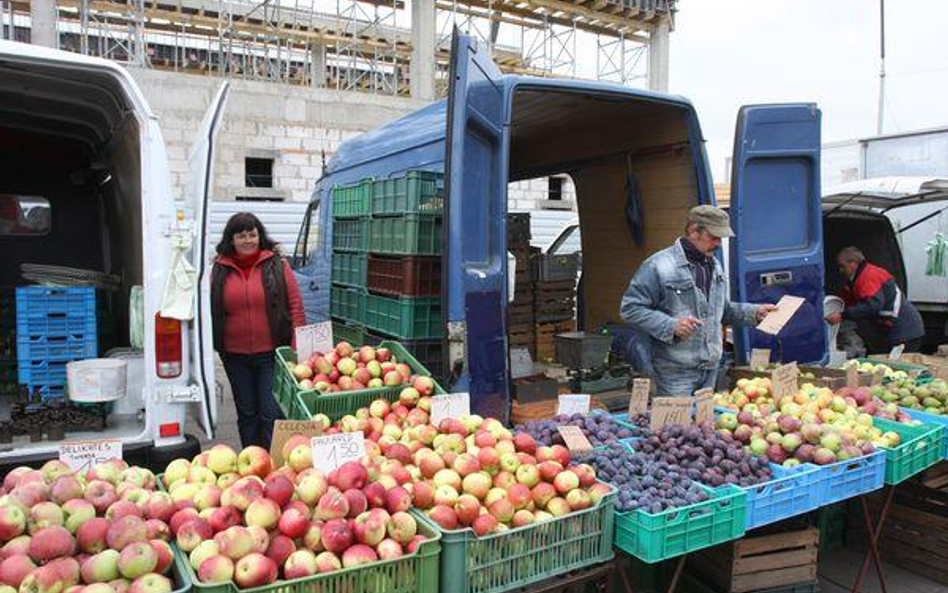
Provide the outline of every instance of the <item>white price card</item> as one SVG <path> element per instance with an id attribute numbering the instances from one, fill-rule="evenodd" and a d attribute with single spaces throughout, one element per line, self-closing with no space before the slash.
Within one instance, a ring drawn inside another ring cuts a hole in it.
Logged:
<path id="1" fill-rule="evenodd" d="M 650 395 L 650 379 L 646 378 L 634 378 L 628 411 L 630 421 L 638 414 L 647 412 Z"/>
<path id="2" fill-rule="evenodd" d="M 311 444 L 313 451 L 312 455 L 314 467 L 327 475 L 343 464 L 350 461 L 359 461 L 365 454 L 364 436 L 362 432 L 354 432 L 352 433 L 340 433 L 329 435 L 312 437 Z"/>
<path id="3" fill-rule="evenodd" d="M 789 321 L 805 301 L 804 298 L 788 295 L 784 295 L 778 302 L 775 309 L 769 312 L 763 320 L 757 325 L 757 329 L 763 332 L 773 335 L 777 335 L 780 331 Z"/>
<path id="4" fill-rule="evenodd" d="M 893 361 L 898 361 L 901 357 L 903 353 L 905 348 L 905 344 L 898 344 L 892 348 L 889 354 L 889 359 Z"/>
<path id="5" fill-rule="evenodd" d="M 527 348 L 510 348 L 511 378 L 516 379 L 526 377 L 535 374 L 534 369 L 534 363 Z"/>
<path id="6" fill-rule="evenodd" d="M 450 393 L 431 397 L 431 403 L 430 422 L 434 427 L 440 425 L 441 421 L 448 418 L 458 418 L 470 414 L 470 399 L 468 393 Z"/>
<path id="7" fill-rule="evenodd" d="M 755 370 L 759 368 L 766 368 L 770 362 L 771 350 L 767 348 L 755 348 L 751 350 L 750 363 L 751 368 Z"/>
<path id="8" fill-rule="evenodd" d="M 591 451 L 593 448 L 590 442 L 581 429 L 576 426 L 558 426 L 557 429 L 570 452 L 577 453 Z"/>
<path id="9" fill-rule="evenodd" d="M 590 406 L 590 394 L 563 394 L 558 397 L 557 415 L 589 414 Z"/>
<path id="10" fill-rule="evenodd" d="M 94 440 L 65 441 L 59 445 L 59 460 L 68 465 L 73 472 L 84 472 L 99 463 L 111 459 L 122 459 L 122 442 L 118 439 L 98 439 Z"/>
<path id="11" fill-rule="evenodd" d="M 332 328 L 332 323 L 327 321 L 319 323 L 297 327 L 295 330 L 295 336 L 297 355 L 297 361 L 303 361 L 309 359 L 316 353 L 324 353 L 328 352 L 334 348 Z"/>
<path id="12" fill-rule="evenodd" d="M 772 390 L 774 400 L 778 400 L 782 397 L 795 395 L 798 389 L 798 382 L 799 370 L 795 362 L 791 362 L 778 367 L 771 372 Z"/>
<path id="13" fill-rule="evenodd" d="M 695 411 L 695 422 L 699 424 L 705 422 L 711 422 L 714 418 L 714 396 L 712 388 L 704 388 L 699 390 L 695 391 L 694 395 Z"/>

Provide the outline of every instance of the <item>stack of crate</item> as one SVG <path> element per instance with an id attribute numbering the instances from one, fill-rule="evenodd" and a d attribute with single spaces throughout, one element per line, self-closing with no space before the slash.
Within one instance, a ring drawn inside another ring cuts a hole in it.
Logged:
<path id="1" fill-rule="evenodd" d="M 16 351 L 16 322 L 15 293 L 13 288 L 7 287 L 0 287 L 0 396 L 14 395 L 18 389 Z"/>
<path id="2" fill-rule="evenodd" d="M 39 286 L 29 286 L 16 288 L 17 371 L 19 383 L 29 386 L 31 392 L 38 389 L 45 400 L 61 398 L 65 395 L 66 377 L 66 362 L 97 357 L 97 325 L 95 288 L 89 287 L 68 287 L 54 288 Z"/>
<path id="3" fill-rule="evenodd" d="M 377 180 L 364 180 L 352 185 L 335 187 L 333 191 L 333 252 L 330 309 L 336 335 L 356 343 L 370 343 L 384 339 L 396 339 L 438 378 L 443 370 L 443 326 L 441 288 L 443 177 L 439 172 L 409 171 L 401 177 Z"/>
<path id="4" fill-rule="evenodd" d="M 516 263 L 514 298 L 507 305 L 507 329 L 509 348 L 524 348 L 529 351 L 532 358 L 536 358 L 534 303 L 533 260 L 539 255 L 539 249 L 530 247 L 530 213 L 512 213 L 507 215 L 507 249 L 515 257 Z"/>

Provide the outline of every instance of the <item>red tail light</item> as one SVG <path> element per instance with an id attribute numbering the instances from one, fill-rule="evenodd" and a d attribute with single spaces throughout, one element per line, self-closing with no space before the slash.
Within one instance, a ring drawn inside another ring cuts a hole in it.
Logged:
<path id="1" fill-rule="evenodd" d="M 172 378 L 180 376 L 182 372 L 182 337 L 181 322 L 175 319 L 166 319 L 156 312 L 155 319 L 156 374 L 161 378 Z"/>

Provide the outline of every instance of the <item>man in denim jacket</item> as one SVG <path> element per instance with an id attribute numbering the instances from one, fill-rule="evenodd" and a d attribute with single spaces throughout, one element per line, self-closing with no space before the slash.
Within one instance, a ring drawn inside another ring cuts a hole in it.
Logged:
<path id="1" fill-rule="evenodd" d="M 722 325 L 755 325 L 775 306 L 729 302 L 728 289 L 721 265 L 713 255 L 721 243 L 721 237 L 733 237 L 727 213 L 715 207 L 703 205 L 691 209 L 683 236 L 671 246 L 649 257 L 636 272 L 622 300 L 620 312 L 623 319 L 636 329 L 650 336 L 653 343 L 653 370 L 657 396 L 691 396 L 695 390 L 715 385 L 723 345 Z"/>

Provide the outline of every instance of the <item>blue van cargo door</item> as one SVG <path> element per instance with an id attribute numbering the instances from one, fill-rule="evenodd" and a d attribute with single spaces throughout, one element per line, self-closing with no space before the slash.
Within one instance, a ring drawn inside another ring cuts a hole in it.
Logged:
<path id="1" fill-rule="evenodd" d="M 731 243 L 731 293 L 737 301 L 777 303 L 786 293 L 805 298 L 806 302 L 776 338 L 753 329 L 735 330 L 735 347 L 738 360 L 745 363 L 751 348 L 770 348 L 774 360 L 808 362 L 823 361 L 826 356 L 826 333 L 823 319 L 824 269 L 820 199 L 820 165 L 821 113 L 814 103 L 742 106 L 738 116 L 734 147 L 730 215 L 736 236 Z"/>
<path id="2" fill-rule="evenodd" d="M 472 413 L 495 417 L 506 422 L 508 414 L 508 379 L 505 317 L 506 293 L 506 238 L 505 233 L 507 170 L 504 133 L 504 90 L 500 72 L 490 58 L 487 48 L 478 46 L 476 40 L 455 31 L 452 44 L 446 139 L 445 232 L 444 276 L 450 372 L 458 378 L 452 391 L 470 393 Z"/>

